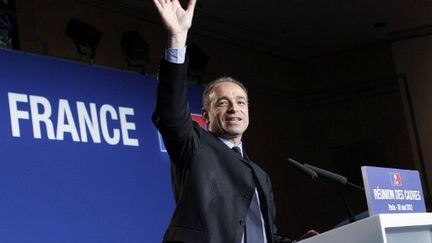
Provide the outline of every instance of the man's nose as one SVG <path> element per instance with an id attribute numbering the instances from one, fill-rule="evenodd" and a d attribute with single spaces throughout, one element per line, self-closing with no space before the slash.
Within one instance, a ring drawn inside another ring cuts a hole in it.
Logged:
<path id="1" fill-rule="evenodd" d="M 238 105 L 234 103 L 230 103 L 228 110 L 228 112 L 233 113 L 235 113 L 238 109 Z"/>

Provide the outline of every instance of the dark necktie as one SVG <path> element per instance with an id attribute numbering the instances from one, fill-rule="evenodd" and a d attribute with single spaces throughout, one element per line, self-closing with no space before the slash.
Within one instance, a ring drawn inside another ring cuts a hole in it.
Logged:
<path id="1" fill-rule="evenodd" d="M 245 220 L 245 228 L 244 243 L 262 243 L 264 242 L 263 229 L 260 210 L 258 203 L 257 194 L 258 193 L 254 192 L 251 201 Z M 232 149 L 243 157 L 240 148 L 235 146 Z"/>
<path id="2" fill-rule="evenodd" d="M 231 148 L 233 149 L 231 150 L 233 150 L 241 156 L 243 157 L 242 152 L 241 154 L 241 149 L 239 147 L 235 146 Z"/>

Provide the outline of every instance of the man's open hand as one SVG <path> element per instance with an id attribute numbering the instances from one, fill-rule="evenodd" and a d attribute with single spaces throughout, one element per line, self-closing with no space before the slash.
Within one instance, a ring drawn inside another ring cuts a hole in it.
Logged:
<path id="1" fill-rule="evenodd" d="M 189 0 L 186 10 L 182 7 L 178 0 L 153 0 L 154 3 L 158 11 L 161 16 L 163 22 L 168 33 L 168 48 L 184 48 L 186 43 L 187 35 L 188 31 L 192 24 L 193 15 L 195 6 L 197 0 Z"/>

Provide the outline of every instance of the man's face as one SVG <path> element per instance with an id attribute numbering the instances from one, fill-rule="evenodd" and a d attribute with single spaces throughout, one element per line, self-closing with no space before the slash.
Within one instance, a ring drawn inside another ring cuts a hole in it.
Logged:
<path id="1" fill-rule="evenodd" d="M 241 137 L 247 128 L 249 123 L 248 108 L 248 97 L 244 90 L 236 84 L 231 82 L 223 82 L 216 85 L 210 93 L 209 98 L 210 104 L 207 110 L 203 110 L 203 117 L 208 125 L 208 130 L 222 137 L 240 142 Z"/>

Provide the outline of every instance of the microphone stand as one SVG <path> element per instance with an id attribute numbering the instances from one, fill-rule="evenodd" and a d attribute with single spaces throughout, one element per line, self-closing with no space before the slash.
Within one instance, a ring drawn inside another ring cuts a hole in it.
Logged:
<path id="1" fill-rule="evenodd" d="M 343 193 L 339 190 L 325 181 L 323 181 L 323 183 L 326 187 L 335 192 L 337 193 L 342 200 L 344 207 L 348 216 L 349 223 L 352 223 L 356 221 L 355 216 L 352 209 L 349 205 L 349 204 L 346 199 Z"/>
<path id="2" fill-rule="evenodd" d="M 346 177 L 308 164 L 303 164 L 294 160 L 290 158 L 286 160 L 289 162 L 302 172 L 310 177 L 314 181 L 321 177 L 331 181 L 335 182 L 340 185 L 344 186 L 348 186 L 364 191 L 364 188 L 348 181 Z M 326 181 L 322 180 L 324 185 L 330 189 L 336 192 L 342 200 L 346 211 L 349 218 L 349 222 L 352 223 L 356 221 L 355 216 L 345 197 L 342 192 L 332 185 Z"/>

